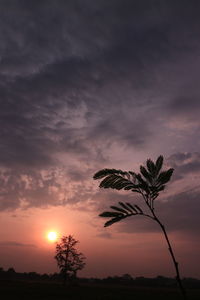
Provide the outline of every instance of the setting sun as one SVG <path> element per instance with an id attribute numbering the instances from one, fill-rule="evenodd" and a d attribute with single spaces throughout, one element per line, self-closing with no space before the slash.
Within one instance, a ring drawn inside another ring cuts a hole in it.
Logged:
<path id="1" fill-rule="evenodd" d="M 58 236 L 56 232 L 54 231 L 52 231 L 48 233 L 47 237 L 49 241 L 53 242 L 57 240 Z"/>

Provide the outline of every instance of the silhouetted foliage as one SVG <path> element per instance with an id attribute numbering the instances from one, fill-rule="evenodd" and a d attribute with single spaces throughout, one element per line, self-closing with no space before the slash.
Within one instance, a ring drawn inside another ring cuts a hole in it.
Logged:
<path id="1" fill-rule="evenodd" d="M 56 243 L 56 253 L 55 258 L 57 262 L 59 268 L 64 280 L 64 284 L 71 278 L 76 278 L 76 277 L 78 270 L 84 269 L 85 263 L 84 261 L 85 259 L 84 255 L 80 252 L 77 251 L 76 246 L 78 242 L 78 241 L 73 238 L 74 237 L 70 235 L 68 236 L 63 236 L 61 239 L 60 243 Z"/>
<path id="2" fill-rule="evenodd" d="M 158 217 L 155 213 L 154 206 L 155 199 L 159 196 L 159 193 L 165 189 L 166 185 L 170 180 L 174 170 L 171 168 L 162 172 L 163 160 L 163 156 L 159 156 L 155 163 L 151 159 L 147 159 L 146 166 L 140 166 L 140 173 L 136 173 L 132 171 L 125 171 L 113 169 L 103 169 L 94 174 L 94 179 L 101 179 L 99 187 L 102 188 L 110 188 L 118 190 L 129 190 L 137 193 L 141 195 L 147 207 L 148 211 L 144 212 L 138 205 L 125 202 L 119 202 L 117 206 L 109 206 L 113 210 L 102 212 L 99 216 L 106 218 L 111 218 L 105 223 L 105 227 L 109 226 L 126 218 L 132 216 L 143 216 L 149 218 L 158 223 L 162 230 L 166 240 L 170 254 L 174 264 L 176 272 L 176 277 L 179 287 L 184 299 L 186 299 L 186 293 L 181 281 L 179 271 L 178 264 L 176 260 L 164 226 L 161 222 Z"/>
<path id="3" fill-rule="evenodd" d="M 170 278 L 162 276 L 158 276 L 154 278 L 149 278 L 141 276 L 133 278 L 130 274 L 125 274 L 120 276 L 109 276 L 105 278 L 78 278 L 78 282 L 81 283 L 92 284 L 92 283 L 96 284 L 109 285 L 128 285 L 140 287 L 159 287 L 174 288 L 176 281 L 174 278 Z M 52 282 L 59 283 L 63 279 L 61 273 L 45 274 L 40 274 L 36 272 L 25 272 L 21 273 L 16 271 L 12 272 L 8 269 L 14 269 L 12 268 L 7 269 L 9 270 L 5 270 L 0 267 L 0 278 L 1 282 L 5 281 L 19 281 L 26 282 L 24 281 L 37 282 Z M 200 280 L 193 278 L 184 278 L 183 280 L 186 287 L 190 289 L 200 289 Z M 12 276 L 9 275 L 12 273 Z"/>

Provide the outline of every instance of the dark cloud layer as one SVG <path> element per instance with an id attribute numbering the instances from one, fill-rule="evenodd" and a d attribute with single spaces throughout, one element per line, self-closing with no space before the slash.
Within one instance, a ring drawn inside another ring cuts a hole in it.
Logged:
<path id="1" fill-rule="evenodd" d="M 196 1 L 113 1 L 58 1 L 8 1 L 0 2 L 0 136 L 1 198 L 0 209 L 14 209 L 20 206 L 24 207 L 52 205 L 62 205 L 86 200 L 92 197 L 91 179 L 94 172 L 115 160 L 126 160 L 126 154 L 121 158 L 122 151 L 143 152 L 148 157 L 150 153 L 164 152 L 168 156 L 179 152 L 168 161 L 179 169 L 175 178 L 179 180 L 187 174 L 199 171 L 199 154 L 187 163 L 187 157 L 181 158 L 182 152 L 198 152 L 199 150 L 192 141 L 196 141 L 199 130 L 199 86 L 198 82 L 200 66 L 199 55 L 200 46 L 199 39 L 199 22 L 200 4 Z"/>
<path id="2" fill-rule="evenodd" d="M 187 153 L 176 153 L 170 156 L 168 160 L 168 163 L 176 170 L 174 174 L 174 179 L 179 179 L 183 178 L 189 174 L 192 174 L 193 176 L 197 175 L 198 176 L 199 171 L 200 173 L 200 153 L 198 152 L 194 153 L 190 153 L 186 152 Z"/>

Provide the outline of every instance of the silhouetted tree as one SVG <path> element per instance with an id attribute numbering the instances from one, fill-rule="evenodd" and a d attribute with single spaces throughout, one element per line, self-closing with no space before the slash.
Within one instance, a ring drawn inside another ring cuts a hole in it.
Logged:
<path id="1" fill-rule="evenodd" d="M 70 235 L 68 236 L 63 236 L 61 239 L 60 243 L 56 243 L 56 253 L 55 258 L 57 261 L 58 266 L 60 270 L 64 280 L 64 284 L 66 284 L 66 281 L 70 279 L 68 278 L 76 277 L 77 273 L 77 271 L 83 269 L 85 265 L 85 261 L 84 263 L 85 258 L 83 254 L 82 253 L 77 251 L 76 246 L 78 242 L 78 241 L 73 238 L 74 237 Z"/>
<path id="2" fill-rule="evenodd" d="M 163 164 L 163 156 L 159 156 L 155 163 L 149 158 L 146 162 L 146 167 L 140 165 L 140 173 L 136 173 L 131 171 L 126 172 L 121 170 L 111 169 L 103 169 L 99 171 L 94 175 L 93 179 L 102 179 L 102 180 L 99 186 L 101 188 L 110 188 L 118 190 L 129 190 L 137 193 L 141 195 L 147 207 L 148 212 L 144 212 L 138 205 L 129 203 L 119 202 L 119 206 L 109 206 L 113 211 L 107 211 L 100 214 L 101 217 L 112 218 L 103 225 L 106 227 L 112 225 L 112 224 L 131 216 L 143 216 L 148 218 L 156 222 L 160 227 L 163 233 L 167 243 L 169 252 L 171 256 L 175 268 L 176 274 L 176 279 L 179 287 L 184 299 L 186 299 L 186 293 L 181 281 L 179 272 L 178 263 L 175 258 L 173 250 L 166 231 L 164 226 L 158 217 L 155 212 L 154 205 L 154 200 L 158 197 L 160 192 L 164 190 L 166 183 L 170 181 L 172 175 L 174 170 L 171 168 L 165 171 L 161 171 Z"/>

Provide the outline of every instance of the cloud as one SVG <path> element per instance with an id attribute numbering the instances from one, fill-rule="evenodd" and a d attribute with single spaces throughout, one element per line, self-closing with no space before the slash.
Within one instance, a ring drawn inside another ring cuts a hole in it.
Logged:
<path id="1" fill-rule="evenodd" d="M 32 244 L 18 243 L 20 242 L 10 241 L 4 241 L 0 242 L 0 247 L 5 247 L 3 246 L 8 247 L 36 247 L 36 245 Z"/>
<path id="2" fill-rule="evenodd" d="M 1 189 L 1 210 L 21 207 L 75 204 L 81 201 L 92 201 L 93 194 L 92 177 L 95 171 L 107 165 L 120 164 L 128 165 L 131 160 L 138 163 L 152 153 L 161 153 L 167 151 L 168 156 L 176 152 L 182 152 L 185 146 L 189 153 L 197 150 L 188 149 L 189 139 L 195 140 L 199 123 L 197 116 L 198 107 L 199 49 L 199 5 L 193 2 L 181 1 L 176 4 L 144 1 L 89 1 L 77 1 L 60 1 L 59 5 L 53 1 L 44 1 L 40 4 L 33 1 L 3 1 L 0 5 L 0 35 L 2 43 L 0 49 L 0 131 L 1 143 L 0 147 Z M 192 173 L 198 168 L 197 163 L 184 161 L 175 175 L 178 180 L 184 171 Z M 184 121 L 189 130 L 179 140 Z M 189 126 L 195 118 L 196 131 Z M 181 120 L 178 128 L 175 118 Z"/>
<path id="3" fill-rule="evenodd" d="M 23 209 L 27 209 L 30 207 L 43 207 L 63 205 L 72 202 L 80 201 L 80 198 L 75 199 L 75 196 L 84 184 L 83 182 L 78 184 L 74 181 L 69 182 L 67 177 L 66 170 L 58 169 L 53 168 L 53 169 L 44 170 L 39 172 L 35 171 L 20 170 L 18 173 L 16 170 L 8 169 L 1 170 L 0 179 L 1 184 L 0 189 L 0 210 L 13 210 L 19 207 Z M 86 193 L 87 188 L 83 189 Z"/>
<path id="4" fill-rule="evenodd" d="M 174 178 L 175 179 L 180 179 L 185 177 L 190 174 L 193 176 L 196 176 L 200 170 L 200 153 L 197 152 L 193 153 L 188 153 L 190 152 L 183 153 L 179 152 L 172 155 L 168 158 L 168 163 L 175 169 Z"/>
<path id="5" fill-rule="evenodd" d="M 97 237 L 109 239 L 113 238 L 112 237 L 111 233 L 105 231 L 103 232 L 102 232 L 98 234 L 97 233 Z"/>

